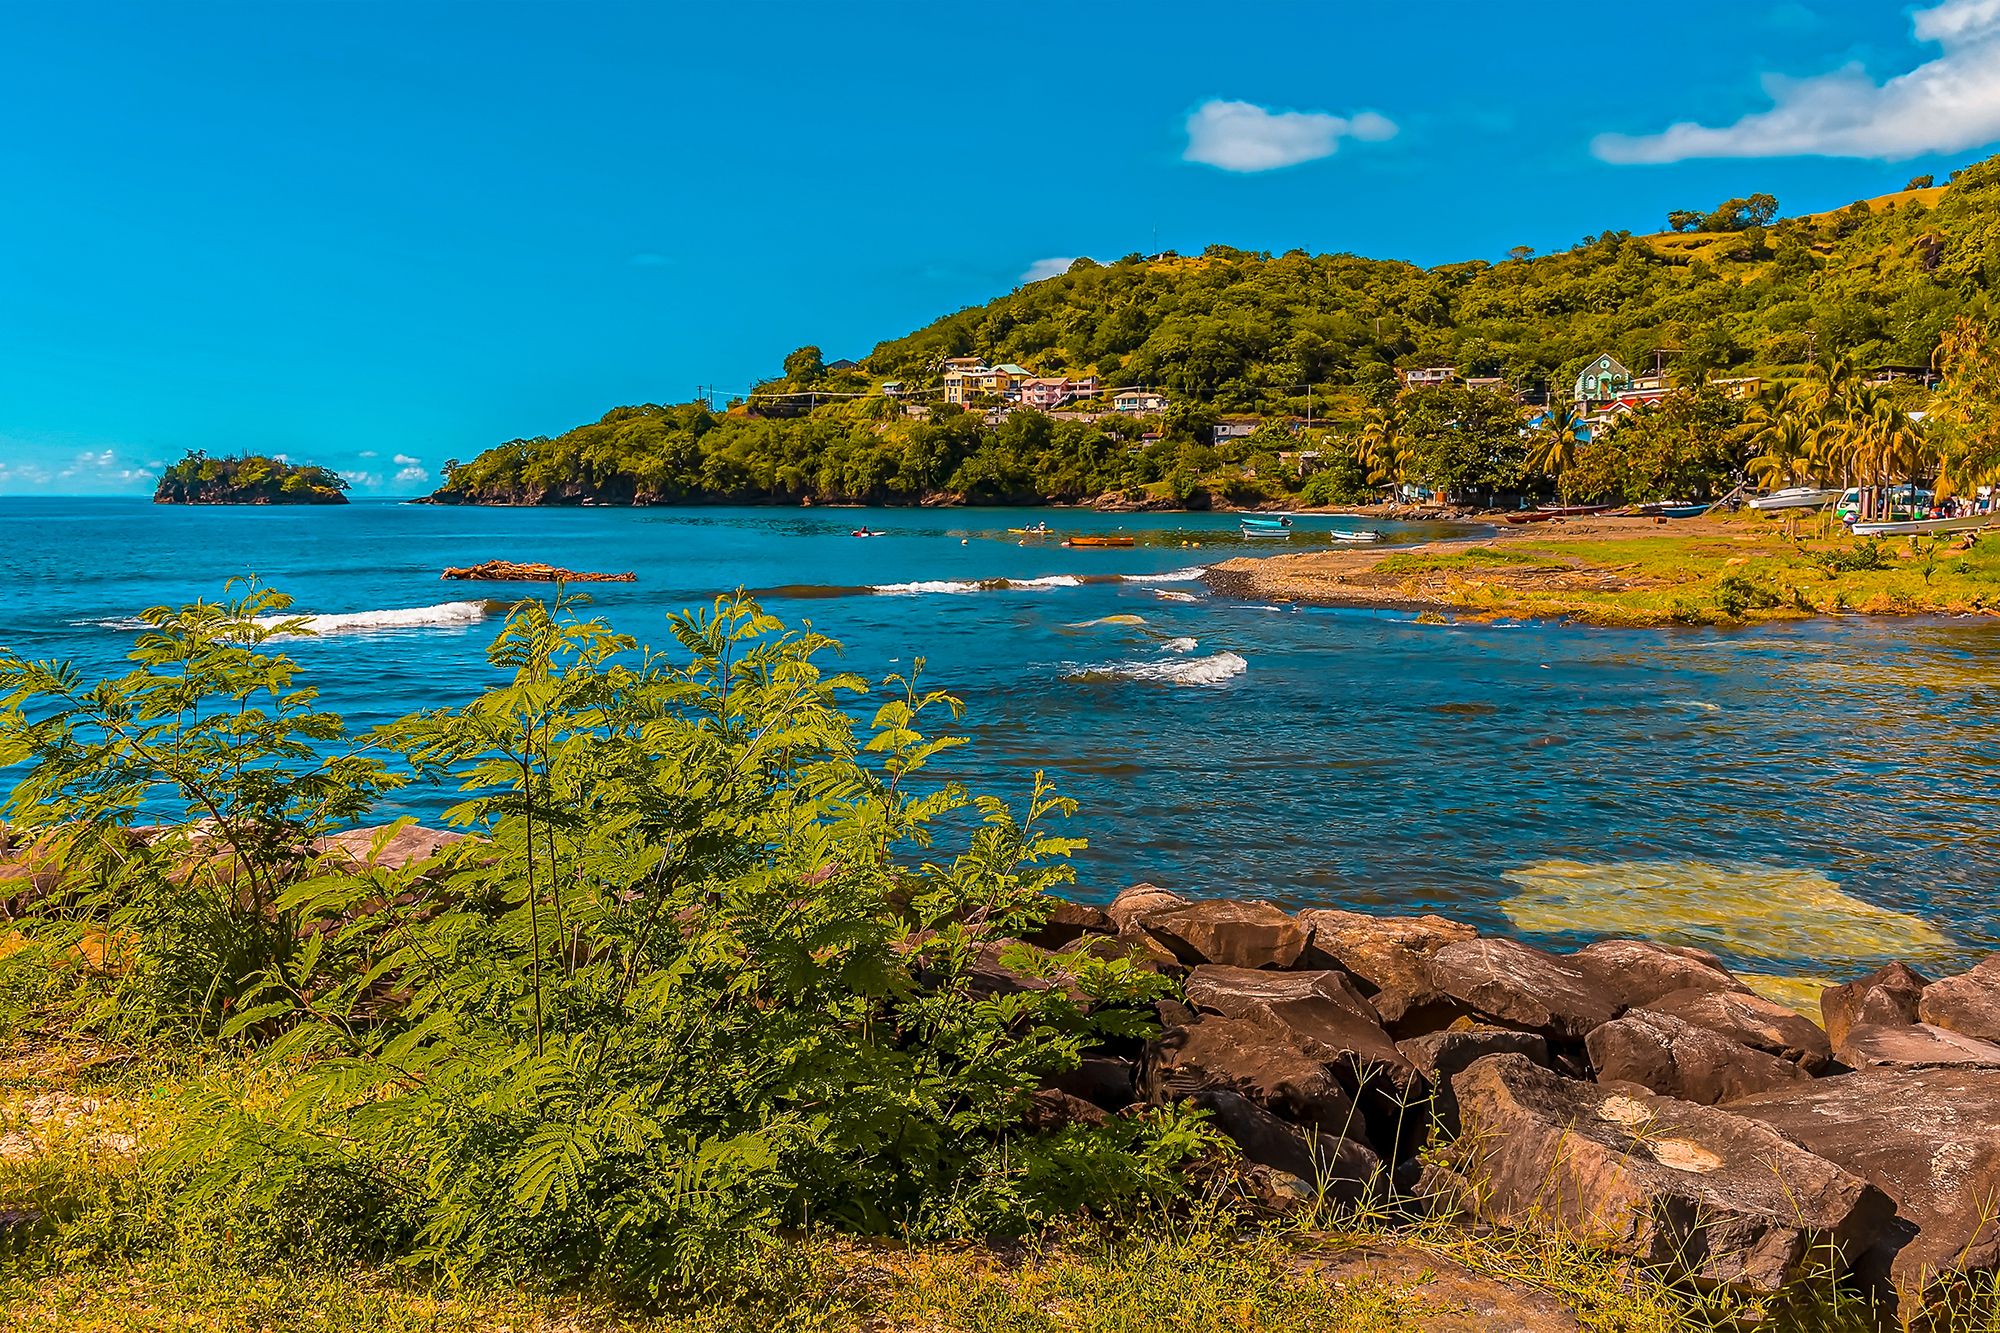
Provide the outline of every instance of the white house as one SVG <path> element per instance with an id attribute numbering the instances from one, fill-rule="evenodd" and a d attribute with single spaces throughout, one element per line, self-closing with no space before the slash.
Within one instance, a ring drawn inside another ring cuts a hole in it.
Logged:
<path id="1" fill-rule="evenodd" d="M 1113 398 L 1113 408 L 1116 412 L 1130 414 L 1158 414 L 1167 408 L 1167 400 L 1164 395 L 1149 390 L 1128 389 L 1118 391 Z"/>

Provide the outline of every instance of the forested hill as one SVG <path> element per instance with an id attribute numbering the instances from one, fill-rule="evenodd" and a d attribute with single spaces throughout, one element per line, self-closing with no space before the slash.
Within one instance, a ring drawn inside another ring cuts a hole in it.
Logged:
<path id="1" fill-rule="evenodd" d="M 1089 262 L 876 347 L 863 362 L 826 364 L 818 347 L 802 347 L 748 399 L 721 413 L 704 404 L 622 407 L 558 437 L 513 440 L 448 468 L 438 502 L 511 504 L 858 501 L 879 503 L 1080 501 L 1118 492 L 1128 501 L 1201 503 L 1204 495 L 1333 504 L 1371 497 L 1385 478 L 1492 494 L 1555 487 L 1548 469 L 1442 466 L 1450 431 L 1388 466 L 1388 434 L 1490 416 L 1503 434 L 1519 433 L 1512 390 L 1567 389 L 1583 362 L 1607 349 L 1639 371 L 1662 359 L 1677 385 L 1758 373 L 1774 381 L 1801 378 L 1812 361 L 1924 367 L 1954 314 L 1985 313 L 2000 278 L 2000 157 L 1931 183 L 1813 217 L 1777 218 L 1777 201 L 1761 194 L 1670 218 L 1675 230 L 1654 236 L 1600 233 L 1561 253 L 1422 268 L 1393 260 L 1234 251 Z M 960 356 L 1165 393 L 1169 407 L 1156 417 L 1085 413 L 1065 420 L 1020 409 L 1000 420 L 939 406 L 945 359 Z M 1464 376 L 1505 378 L 1494 404 L 1398 399 L 1399 368 L 1454 365 Z M 1719 476 L 1742 464 L 1736 441 L 1706 438 L 1741 422 L 1742 407 L 1701 404 L 1682 413 L 1692 450 Z M 1266 419 L 1250 438 L 1217 438 L 1217 416 L 1256 412 Z M 1282 459 L 1304 447 L 1326 459 L 1311 481 Z M 1309 416 L 1315 428 L 1302 444 L 1288 417 Z"/>
<path id="2" fill-rule="evenodd" d="M 1369 385 L 1393 366 L 1455 365 L 1465 374 L 1505 376 L 1516 384 L 1567 381 L 1584 360 L 1608 349 L 1634 368 L 1650 366 L 1659 347 L 1682 372 L 1798 374 L 1814 357 L 1841 353 L 1860 363 L 1925 364 L 1948 315 L 2000 283 L 2000 157 L 1957 173 L 1952 186 L 1909 190 L 1828 213 L 1759 225 L 1757 209 L 1723 210 L 1691 225 L 1715 229 L 1646 236 L 1604 232 L 1558 254 L 1420 268 L 1407 263 L 1296 251 L 1276 256 L 1213 247 L 1199 256 L 1128 257 L 1107 265 L 1079 259 L 1071 270 L 878 345 L 865 361 L 868 371 L 915 386 L 934 384 L 945 357 L 972 355 L 1026 366 L 1046 375 L 1093 371 L 1108 385 L 1144 385 L 1228 411 L 1305 410 L 1305 386 Z"/>

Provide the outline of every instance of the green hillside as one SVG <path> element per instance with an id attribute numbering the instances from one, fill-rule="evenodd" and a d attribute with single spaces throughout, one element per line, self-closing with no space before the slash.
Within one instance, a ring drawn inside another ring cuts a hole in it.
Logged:
<path id="1" fill-rule="evenodd" d="M 1984 317 L 2000 277 L 2000 157 L 1958 172 L 1949 186 L 1917 188 L 1817 215 L 1781 220 L 1769 195 L 1673 215 L 1674 231 L 1648 236 L 1603 232 L 1559 254 L 1422 267 L 1349 255 L 1256 254 L 1215 246 L 1200 255 L 1075 262 L 1071 270 L 878 345 L 862 363 L 828 368 L 816 346 L 793 352 L 778 375 L 724 413 L 703 404 L 625 407 L 557 437 L 514 440 L 448 469 L 438 502 L 507 504 L 751 502 L 1075 502 L 1117 492 L 1132 502 L 1346 503 L 1372 498 L 1386 481 L 1412 481 L 1485 503 L 1510 494 L 1555 494 L 1578 441 L 1522 443 L 1514 390 L 1564 392 L 1585 360 L 1607 349 L 1636 370 L 1664 362 L 1678 399 L 1596 443 L 1562 487 L 1627 498 L 1706 493 L 1752 461 L 1745 405 L 1699 385 L 1754 374 L 1775 382 L 1803 380 L 1815 362 L 1845 378 L 1823 382 L 1816 402 L 1849 398 L 1854 367 L 1929 365 L 1948 321 L 1968 312 Z M 1171 405 L 1158 417 L 1059 418 L 1023 409 L 996 420 L 941 405 L 945 359 L 963 356 L 1163 391 Z M 1455 388 L 1399 395 L 1398 369 L 1445 365 L 1507 381 L 1502 389 Z M 1267 420 L 1247 439 L 1213 440 L 1218 415 L 1256 412 Z M 1309 417 L 1315 429 L 1302 432 L 1284 418 Z"/>

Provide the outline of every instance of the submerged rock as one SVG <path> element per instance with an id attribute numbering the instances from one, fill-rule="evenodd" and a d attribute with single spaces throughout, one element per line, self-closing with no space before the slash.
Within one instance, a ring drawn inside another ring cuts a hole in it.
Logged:
<path id="1" fill-rule="evenodd" d="M 1725 1285 L 1760 1293 L 1775 1292 L 1801 1271 L 1809 1256 L 1858 1254 L 1876 1243 L 1894 1214 L 1890 1198 L 1859 1176 L 1806 1150 L 1756 1119 L 1645 1092 L 1615 1091 L 1558 1076 L 1518 1054 L 1482 1058 L 1452 1080 L 1465 1131 L 1458 1144 L 1461 1174 L 1474 1183 L 1479 1215 L 1501 1225 L 1552 1228 L 1709 1285 Z"/>

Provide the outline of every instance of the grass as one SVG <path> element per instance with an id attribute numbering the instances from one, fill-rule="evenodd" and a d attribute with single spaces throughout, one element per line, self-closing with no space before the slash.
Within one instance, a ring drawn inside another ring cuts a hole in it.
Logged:
<path id="1" fill-rule="evenodd" d="M 1776 522 L 1748 515 L 1705 525 L 1700 533 L 1570 539 L 1529 537 L 1502 546 L 1388 555 L 1350 584 L 1378 590 L 1399 600 L 1481 615 L 1560 619 L 1615 626 L 1752 623 L 1830 614 L 1955 615 L 2000 613 L 2000 541 L 1990 536 L 1964 551 L 1956 538 L 1898 538 L 1869 543 L 1802 530 L 1793 534 Z"/>

